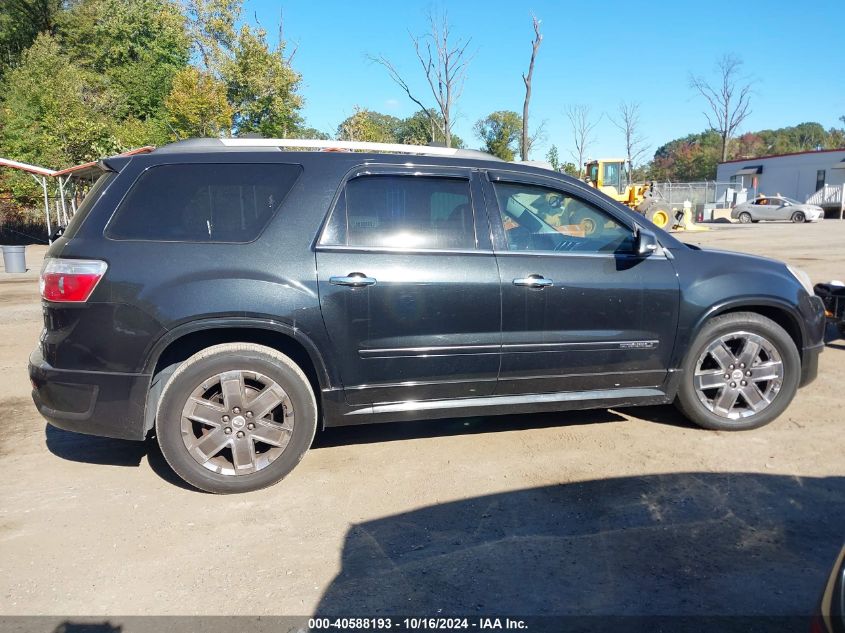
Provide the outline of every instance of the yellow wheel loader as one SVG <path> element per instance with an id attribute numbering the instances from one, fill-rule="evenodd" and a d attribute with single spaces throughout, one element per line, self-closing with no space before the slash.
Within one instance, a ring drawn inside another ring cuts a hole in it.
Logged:
<path id="1" fill-rule="evenodd" d="M 587 182 L 607 195 L 637 211 L 660 228 L 671 230 L 704 231 L 709 229 L 694 223 L 690 208 L 675 209 L 665 201 L 655 196 L 651 184 L 630 183 L 628 179 L 627 160 L 619 158 L 607 158 L 588 161 L 585 165 Z"/>

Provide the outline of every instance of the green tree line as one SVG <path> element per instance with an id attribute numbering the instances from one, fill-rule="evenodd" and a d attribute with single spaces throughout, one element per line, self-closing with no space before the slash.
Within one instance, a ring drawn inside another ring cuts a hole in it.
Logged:
<path id="1" fill-rule="evenodd" d="M 286 41 L 270 46 L 265 29 L 241 20 L 242 0 L 1 0 L 0 5 L 0 155 L 58 169 L 143 145 L 160 145 L 181 138 L 254 134 L 269 137 L 299 137 L 423 144 L 446 143 L 442 110 L 421 108 L 405 119 L 357 107 L 333 132 L 321 132 L 305 125 L 301 75 L 294 69 Z M 635 177 L 680 181 L 713 179 L 722 153 L 719 132 L 710 130 L 670 141 L 658 147 L 652 159 L 637 166 Z M 747 133 L 729 140 L 727 154 L 732 158 L 845 146 L 845 129 L 803 122 L 791 127 Z M 477 146 L 508 161 L 519 157 L 523 120 L 516 111 L 497 110 L 478 120 L 472 128 Z M 34 181 L 22 174 L 0 170 L 0 200 L 33 201 L 39 193 Z M 546 157 L 556 169 L 577 175 L 581 166 L 561 159 L 557 143 L 552 145 Z M 470 141 L 451 136 L 451 146 L 466 147 Z M 528 145 L 544 135 L 540 125 Z"/>

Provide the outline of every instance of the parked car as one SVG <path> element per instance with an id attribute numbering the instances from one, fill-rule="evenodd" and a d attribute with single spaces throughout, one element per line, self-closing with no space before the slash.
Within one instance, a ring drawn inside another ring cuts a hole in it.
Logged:
<path id="1" fill-rule="evenodd" d="M 776 261 L 688 246 L 585 183 L 545 169 L 499 161 L 485 154 L 454 149 L 329 142 L 358 152 L 280 151 L 322 142 L 251 139 L 181 141 L 146 154 L 101 160 L 102 174 L 61 237 L 48 249 L 41 276 L 45 328 L 29 363 L 35 405 L 52 425 L 74 431 L 140 441 L 153 433 L 173 470 L 197 488 L 218 493 L 252 490 L 277 482 L 300 462 L 318 427 L 407 420 L 676 403 L 688 418 L 708 429 L 736 430 L 760 427 L 783 413 L 799 387 L 814 380 L 823 346 L 824 311 L 804 272 Z M 571 218 L 587 214 L 595 220 L 589 235 Z"/>
<path id="2" fill-rule="evenodd" d="M 822 208 L 815 205 L 808 204 L 783 196 L 761 196 L 752 200 L 736 205 L 731 213 L 731 218 L 743 223 L 775 220 L 784 221 L 790 221 L 794 223 L 815 222 L 824 218 L 824 212 Z"/>
<path id="3" fill-rule="evenodd" d="M 822 595 L 817 612 L 814 617 L 810 629 L 811 633 L 845 633 L 845 548 L 843 548 L 834 565 Z"/>

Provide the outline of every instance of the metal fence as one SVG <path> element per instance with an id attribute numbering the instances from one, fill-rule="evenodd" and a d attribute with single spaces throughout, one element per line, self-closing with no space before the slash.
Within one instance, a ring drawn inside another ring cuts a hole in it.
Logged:
<path id="1" fill-rule="evenodd" d="M 684 183 L 666 182 L 654 182 L 654 196 L 672 205 L 681 205 L 688 200 L 694 207 L 708 205 L 725 208 L 730 207 L 733 203 L 732 182 L 701 181 Z"/>

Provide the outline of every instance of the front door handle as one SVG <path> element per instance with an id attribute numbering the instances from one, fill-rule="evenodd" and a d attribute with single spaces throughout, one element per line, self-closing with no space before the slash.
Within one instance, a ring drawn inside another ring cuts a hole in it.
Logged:
<path id="1" fill-rule="evenodd" d="M 374 285 L 377 281 L 375 278 L 369 277 L 359 272 L 353 272 L 346 276 L 333 276 L 329 278 L 330 284 L 353 287 L 361 287 Z"/>
<path id="2" fill-rule="evenodd" d="M 513 279 L 513 284 L 517 286 L 523 286 L 533 288 L 545 288 L 554 284 L 553 280 L 544 278 L 543 275 L 533 274 L 526 277 Z"/>

